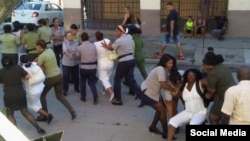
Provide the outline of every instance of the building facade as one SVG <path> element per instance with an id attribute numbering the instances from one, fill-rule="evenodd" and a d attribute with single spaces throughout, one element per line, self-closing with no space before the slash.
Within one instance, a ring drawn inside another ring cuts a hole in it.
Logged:
<path id="1" fill-rule="evenodd" d="M 250 37 L 250 28 L 248 28 L 248 24 L 250 21 L 248 14 L 250 14 L 250 0 L 182 0 L 74 0 L 74 2 L 70 0 L 61 0 L 61 3 L 63 3 L 64 13 L 64 25 L 67 30 L 69 28 L 70 24 L 75 23 L 80 25 L 81 29 L 89 32 L 93 32 L 99 30 L 112 33 L 117 24 L 121 24 L 123 15 L 123 11 L 125 6 L 129 6 L 133 11 L 141 20 L 141 26 L 144 35 L 161 35 L 165 31 L 161 28 L 161 24 L 163 24 L 168 13 L 165 6 L 167 2 L 173 1 L 175 8 L 180 12 L 180 30 L 182 30 L 182 27 L 188 16 L 196 17 L 198 13 L 202 14 L 203 18 L 205 18 L 207 22 L 207 33 L 216 26 L 215 25 L 214 16 L 219 16 L 223 12 L 228 18 L 229 22 L 228 27 L 228 31 L 226 36 L 231 37 Z"/>

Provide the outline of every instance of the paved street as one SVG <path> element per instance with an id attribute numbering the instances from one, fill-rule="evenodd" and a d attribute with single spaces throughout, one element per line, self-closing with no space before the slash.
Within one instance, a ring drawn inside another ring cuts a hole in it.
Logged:
<path id="1" fill-rule="evenodd" d="M 54 132 L 61 130 L 65 130 L 63 141 L 143 141 L 159 141 L 163 140 L 161 136 L 152 134 L 148 132 L 148 128 L 153 118 L 154 111 L 149 107 L 145 106 L 141 108 L 136 107 L 140 102 L 134 99 L 134 97 L 127 94 L 128 88 L 122 85 L 123 106 L 114 106 L 110 104 L 108 95 L 99 95 L 99 105 L 93 105 L 93 100 L 89 89 L 88 88 L 87 102 L 84 103 L 79 100 L 80 95 L 74 92 L 71 84 L 69 94 L 67 98 L 73 106 L 77 112 L 78 116 L 75 121 L 71 121 L 70 115 L 67 111 L 56 99 L 53 91 L 51 90 L 47 97 L 48 101 L 49 110 L 55 117 L 49 126 L 45 123 L 38 123 L 46 130 L 48 134 Z M 205 42 L 205 47 L 203 50 L 202 39 L 192 39 L 188 38 L 184 39 L 181 38 L 182 47 L 186 56 L 186 60 L 179 60 L 177 61 L 179 69 L 186 69 L 192 67 L 199 67 L 202 61 L 203 56 L 208 46 L 214 47 L 216 53 L 222 54 L 225 60 L 225 64 L 232 68 L 232 72 L 235 76 L 234 70 L 240 65 L 246 63 L 250 63 L 250 39 L 244 38 L 234 38 L 226 39 L 223 41 L 218 41 L 214 38 L 208 37 Z M 162 37 L 144 37 L 145 41 L 145 51 L 147 59 L 146 68 L 148 72 L 152 69 L 158 60 L 153 57 L 153 52 L 158 51 L 160 47 Z M 18 111 L 16 115 L 18 126 L 28 138 L 32 139 L 41 136 L 37 134 L 35 129 L 23 118 Z M 178 55 L 174 44 L 170 44 L 166 50 L 169 54 Z M 185 127 L 182 127 L 179 134 L 177 136 L 178 141 L 185 141 Z M 137 69 L 135 69 L 135 77 L 139 85 L 143 80 Z M 178 109 L 181 110 L 183 107 L 180 101 Z M 2 100 L 0 100 L 0 107 L 4 106 Z M 98 89 L 102 88 L 99 80 L 98 85 Z M 114 38 L 113 35 L 106 35 L 111 38 Z M 0 98 L 2 99 L 3 94 L 0 94 Z M 157 128 L 161 129 L 160 123 Z M 2 87 L 0 87 L 0 91 L 2 91 Z M 38 115 L 33 112 L 36 117 Z M 0 49 L 1 51 L 1 44 Z"/>

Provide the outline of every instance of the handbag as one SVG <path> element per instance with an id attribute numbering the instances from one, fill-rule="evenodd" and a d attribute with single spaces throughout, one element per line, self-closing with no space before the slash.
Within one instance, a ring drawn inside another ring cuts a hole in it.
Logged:
<path id="1" fill-rule="evenodd" d="M 115 50 L 111 50 L 113 51 L 108 51 L 107 54 L 108 58 L 113 61 L 117 60 L 118 56 L 117 51 Z"/>

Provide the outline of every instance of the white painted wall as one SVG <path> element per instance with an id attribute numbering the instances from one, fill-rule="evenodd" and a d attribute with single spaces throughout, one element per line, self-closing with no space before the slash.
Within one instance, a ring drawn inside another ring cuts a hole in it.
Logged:
<path id="1" fill-rule="evenodd" d="M 63 8 L 81 8 L 81 0 L 61 0 L 63 4 Z"/>
<path id="2" fill-rule="evenodd" d="M 229 0 L 228 10 L 243 10 L 241 11 L 246 10 L 250 10 L 250 0 Z"/>
<path id="3" fill-rule="evenodd" d="M 140 6 L 141 10 L 160 10 L 160 2 L 161 4 L 160 0 L 140 0 Z"/>

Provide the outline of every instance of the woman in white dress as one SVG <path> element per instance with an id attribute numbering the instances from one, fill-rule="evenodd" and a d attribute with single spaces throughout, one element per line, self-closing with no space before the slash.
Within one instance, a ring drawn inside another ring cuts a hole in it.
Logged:
<path id="1" fill-rule="evenodd" d="M 109 59 L 107 54 L 108 54 L 109 49 L 108 51 L 106 48 L 102 47 L 102 45 L 101 43 L 105 41 L 108 45 L 110 41 L 109 39 L 104 39 L 103 37 L 103 33 L 99 31 L 98 30 L 95 34 L 96 40 L 94 43 L 96 47 L 97 53 L 97 60 L 98 74 L 100 81 L 101 79 L 102 84 L 106 91 L 110 94 L 110 98 L 109 101 L 113 101 L 112 100 L 114 97 L 114 93 L 111 85 L 110 78 L 111 75 L 113 70 L 114 65 L 114 61 Z"/>
<path id="2" fill-rule="evenodd" d="M 206 119 L 207 111 L 207 109 L 204 104 L 203 99 L 198 92 L 196 87 L 196 83 L 198 83 L 201 91 L 204 92 L 206 80 L 202 79 L 202 74 L 199 70 L 195 69 L 189 69 L 184 73 L 183 78 L 183 83 L 180 89 L 179 93 L 184 103 L 184 105 L 185 109 L 174 116 L 169 120 L 168 132 L 167 141 L 172 141 L 177 127 L 188 124 L 193 125 L 199 125 L 203 123 Z"/>
<path id="3" fill-rule="evenodd" d="M 45 76 L 42 70 L 37 64 L 36 62 L 29 62 L 28 59 L 29 61 L 28 55 L 24 54 L 20 56 L 20 60 L 22 64 L 23 69 L 28 72 L 28 73 L 30 76 L 30 78 L 24 81 L 26 93 L 27 95 L 26 94 L 28 108 L 29 108 L 34 111 L 45 116 L 48 124 L 52 121 L 53 117 L 53 115 L 48 113 L 42 109 L 40 98 L 42 92 L 45 85 L 44 84 Z"/>

